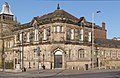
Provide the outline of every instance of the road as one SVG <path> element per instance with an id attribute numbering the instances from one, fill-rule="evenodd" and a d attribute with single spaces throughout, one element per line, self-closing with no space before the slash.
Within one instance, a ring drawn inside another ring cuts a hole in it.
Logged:
<path id="1" fill-rule="evenodd" d="M 120 71 L 118 70 L 101 70 L 89 71 L 91 70 L 87 71 L 73 70 L 67 70 L 56 69 L 52 70 L 43 70 L 39 71 L 39 74 L 37 70 L 29 70 L 26 72 L 0 72 L 0 78 L 120 78 Z"/>

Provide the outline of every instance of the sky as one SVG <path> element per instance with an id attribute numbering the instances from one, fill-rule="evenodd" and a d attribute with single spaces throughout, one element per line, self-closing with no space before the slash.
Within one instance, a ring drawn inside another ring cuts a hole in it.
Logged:
<path id="1" fill-rule="evenodd" d="M 57 9 L 57 4 L 61 5 L 60 6 L 60 9 L 62 9 L 73 15 L 78 18 L 85 16 L 83 17 L 85 17 L 87 21 L 92 22 L 92 13 L 94 13 L 94 21 L 97 25 L 101 26 L 101 23 L 104 22 L 106 23 L 107 37 L 108 39 L 112 39 L 114 37 L 120 37 L 120 23 L 119 25 L 120 19 L 120 1 L 118 0 L 87 0 L 0 0 L 0 11 L 1 13 L 2 5 L 4 2 L 8 2 L 10 6 L 12 13 L 17 17 L 17 21 L 23 24 L 30 22 L 33 18 L 33 17 L 40 16 L 41 16 L 48 13 L 53 12 Z M 95 12 L 100 11 L 102 12 L 98 14 Z"/>

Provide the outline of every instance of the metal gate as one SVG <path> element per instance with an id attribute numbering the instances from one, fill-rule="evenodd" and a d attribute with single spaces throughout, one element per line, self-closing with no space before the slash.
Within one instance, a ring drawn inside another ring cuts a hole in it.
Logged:
<path id="1" fill-rule="evenodd" d="M 54 63 L 55 68 L 62 68 L 62 55 L 55 55 L 55 56 L 54 60 L 55 58 Z"/>

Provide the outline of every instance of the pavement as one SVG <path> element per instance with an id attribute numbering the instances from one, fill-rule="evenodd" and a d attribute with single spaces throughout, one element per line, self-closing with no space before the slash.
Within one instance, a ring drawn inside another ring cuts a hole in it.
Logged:
<path id="1" fill-rule="evenodd" d="M 71 76 L 75 75 L 90 74 L 101 73 L 105 73 L 110 72 L 108 73 L 113 72 L 119 72 L 120 70 L 119 69 L 113 70 L 89 70 L 85 71 L 77 70 L 61 69 L 56 69 L 48 70 L 50 69 L 43 70 L 39 70 L 39 71 L 36 69 L 27 69 L 27 71 L 25 72 L 13 72 L 13 70 L 11 71 L 9 70 L 8 72 L 7 70 L 4 72 L 1 71 L 0 74 L 0 78 L 45 78 L 49 77 L 54 78 L 56 76 L 57 77 L 58 76 L 62 76 L 73 75 Z M 120 77 L 120 74 L 119 74 L 115 76 L 119 76 L 119 77 L 115 77 L 118 78 L 120 78 Z"/>

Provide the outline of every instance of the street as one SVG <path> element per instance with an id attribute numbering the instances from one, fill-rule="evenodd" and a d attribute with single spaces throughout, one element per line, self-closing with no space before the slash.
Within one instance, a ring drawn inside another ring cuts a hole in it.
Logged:
<path id="1" fill-rule="evenodd" d="M 96 70 L 94 71 L 90 70 L 86 71 L 74 70 L 68 70 L 58 69 L 55 69 L 51 70 L 42 70 L 38 72 L 38 70 L 28 70 L 25 72 L 0 72 L 0 78 L 120 78 L 120 71 L 118 70 Z"/>

